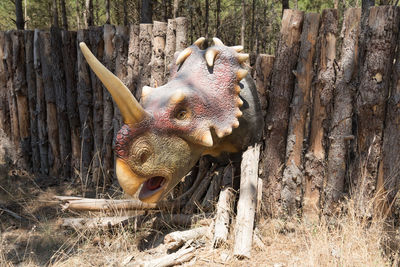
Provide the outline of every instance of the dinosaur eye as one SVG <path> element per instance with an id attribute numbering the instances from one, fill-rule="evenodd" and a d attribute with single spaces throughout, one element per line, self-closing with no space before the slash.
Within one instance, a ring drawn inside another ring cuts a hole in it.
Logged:
<path id="1" fill-rule="evenodd" d="M 183 109 L 179 110 L 176 114 L 176 118 L 179 120 L 183 120 L 187 118 L 188 116 L 188 111 L 186 109 Z"/>

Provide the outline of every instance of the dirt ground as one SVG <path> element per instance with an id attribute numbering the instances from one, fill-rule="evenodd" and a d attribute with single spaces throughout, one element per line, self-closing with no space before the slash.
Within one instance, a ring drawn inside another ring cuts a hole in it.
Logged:
<path id="1" fill-rule="evenodd" d="M 0 142 L 0 266 L 137 266 L 141 263 L 167 256 L 167 250 L 163 241 L 165 235 L 170 232 L 185 229 L 167 225 L 156 227 L 150 222 L 139 226 L 133 223 L 102 229 L 72 229 L 61 226 L 63 218 L 79 217 L 94 218 L 103 216 L 126 215 L 120 214 L 79 213 L 62 210 L 59 202 L 54 199 L 54 195 L 82 195 L 82 187 L 76 182 L 65 181 L 33 176 L 15 167 L 16 161 L 14 155 L 6 155 L 13 150 L 9 142 Z M 324 222 L 317 224 L 306 224 L 300 221 L 289 222 L 277 219 L 269 219 L 259 218 L 257 222 L 257 235 L 262 243 L 253 242 L 251 259 L 239 260 L 233 256 L 233 238 L 231 233 L 228 245 L 214 250 L 211 245 L 212 231 L 212 220 L 206 220 L 210 227 L 210 234 L 192 242 L 191 246 L 195 247 L 194 257 L 182 266 L 271 266 L 275 267 L 292 266 L 399 266 L 399 229 L 381 220 L 373 221 L 360 219 L 352 212 L 350 203 L 347 214 L 335 220 L 335 224 Z M 124 197 L 117 184 L 107 194 L 117 198 Z M 93 197 L 95 190 L 85 192 Z"/>

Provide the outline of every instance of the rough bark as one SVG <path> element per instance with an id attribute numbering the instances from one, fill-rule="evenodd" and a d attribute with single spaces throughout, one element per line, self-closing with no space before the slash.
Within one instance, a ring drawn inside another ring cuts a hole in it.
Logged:
<path id="1" fill-rule="evenodd" d="M 240 43 L 244 48 L 245 44 L 245 29 L 246 19 L 245 4 L 245 0 L 242 0 L 241 7 L 241 11 L 242 15 L 241 20 L 241 26 L 240 30 L 241 36 L 241 41 Z"/>
<path id="2" fill-rule="evenodd" d="M 371 200 L 376 192 L 377 179 L 379 164 L 382 157 L 382 149 L 381 145 L 382 141 L 385 116 L 386 102 L 388 95 L 388 90 L 391 79 L 391 74 L 399 28 L 400 16 L 400 7 L 389 6 L 371 7 L 368 19 L 366 40 L 365 61 L 361 71 L 360 82 L 359 88 L 356 99 L 357 131 L 357 157 L 355 161 L 354 170 L 352 174 L 352 180 L 356 185 L 354 192 L 357 208 L 361 214 L 368 216 L 372 214 L 371 205 Z"/>
<path id="3" fill-rule="evenodd" d="M 164 237 L 164 245 L 165 243 L 167 249 L 170 250 L 175 250 L 179 248 L 185 244 L 186 242 L 202 238 L 210 234 L 210 228 L 207 226 L 201 226 L 203 227 L 199 227 L 192 229 L 182 231 L 178 231 L 172 232 L 168 234 Z"/>
<path id="4" fill-rule="evenodd" d="M 139 74 L 139 56 L 140 52 L 139 45 L 139 25 L 131 25 L 130 27 L 129 38 L 128 56 L 127 65 L 127 73 L 126 84 L 125 84 L 130 90 L 133 94 L 135 94 L 137 85 L 137 81 Z"/>
<path id="5" fill-rule="evenodd" d="M 165 81 L 168 81 L 170 76 L 170 71 L 171 67 L 170 64 L 174 64 L 173 60 L 176 47 L 176 23 L 175 19 L 169 19 L 168 22 L 166 35 L 165 54 Z"/>
<path id="6" fill-rule="evenodd" d="M 311 120 L 311 127 L 309 148 L 306 154 L 305 165 L 304 197 L 303 202 L 303 217 L 307 220 L 313 222 L 318 221 L 321 207 L 321 196 L 324 179 L 326 179 L 326 154 L 328 145 L 327 141 L 327 137 L 329 130 L 334 85 L 336 77 L 335 72 L 336 42 L 337 27 L 338 19 L 337 10 L 333 9 L 328 9 L 323 11 L 321 21 L 318 44 L 319 56 L 317 60 L 317 64 L 318 72 L 313 93 L 314 99 Z"/>
<path id="7" fill-rule="evenodd" d="M 66 9 L 65 0 L 60 0 L 61 11 L 62 15 L 63 29 L 67 31 L 68 31 L 68 22 Z"/>
<path id="8" fill-rule="evenodd" d="M 57 27 L 58 29 L 59 25 L 58 20 L 59 20 L 58 13 L 57 0 L 53 0 L 52 3 L 51 7 L 52 11 L 52 25 L 53 27 Z"/>
<path id="9" fill-rule="evenodd" d="M 382 168 L 383 184 L 384 188 L 388 194 L 388 200 L 390 204 L 393 201 L 400 187 L 400 170 L 399 172 L 400 160 L 400 117 L 400 50 L 398 46 L 397 51 L 396 59 L 391 80 L 391 85 L 389 93 L 390 96 L 387 105 L 387 109 L 384 134 L 383 147 L 383 164 Z M 400 34 L 397 43 L 400 44 Z M 398 206 L 394 208 L 398 208 Z"/>
<path id="10" fill-rule="evenodd" d="M 36 108 L 37 118 L 38 136 L 40 159 L 40 169 L 41 173 L 45 175 L 49 173 L 49 168 L 48 153 L 49 149 L 48 145 L 47 122 L 47 114 L 44 88 L 42 70 L 41 58 L 40 54 L 42 53 L 41 46 L 41 33 L 39 30 L 35 30 L 34 35 L 34 66 L 36 77 Z"/>
<path id="11" fill-rule="evenodd" d="M 28 95 L 27 85 L 26 78 L 25 55 L 24 36 L 24 31 L 18 30 L 11 33 L 13 56 L 12 64 L 13 78 L 13 90 L 16 96 L 17 105 L 20 142 L 20 146 L 22 155 L 23 163 L 22 163 L 24 167 L 29 168 L 31 167 L 30 160 L 31 146 L 30 141 L 30 129 Z"/>
<path id="12" fill-rule="evenodd" d="M 286 139 L 289 115 L 289 107 L 294 87 L 295 77 L 292 72 L 297 63 L 299 49 L 300 45 L 299 41 L 303 22 L 303 12 L 294 10 L 285 10 L 283 18 L 278 47 L 276 54 L 272 76 L 271 85 L 271 90 L 268 101 L 269 105 L 267 110 L 264 151 L 262 152 L 260 172 L 261 176 L 264 180 L 264 194 L 265 198 L 264 202 L 267 213 L 274 215 L 278 212 L 278 208 L 277 204 L 281 194 L 281 177 L 285 156 Z"/>
<path id="13" fill-rule="evenodd" d="M 166 39 L 167 23 L 163 22 L 154 21 L 153 26 L 153 35 L 152 48 L 151 69 L 151 73 L 150 86 L 157 87 L 165 84 L 165 51 Z"/>
<path id="14" fill-rule="evenodd" d="M 176 44 L 175 51 L 181 51 L 187 47 L 187 33 L 188 23 L 186 18 L 184 17 L 178 17 L 175 19 L 176 23 Z"/>
<path id="15" fill-rule="evenodd" d="M 331 214 L 337 212 L 338 204 L 344 193 L 344 184 L 346 175 L 349 150 L 349 141 L 352 135 L 352 123 L 354 96 L 355 89 L 352 83 L 357 73 L 358 49 L 358 38 L 360 30 L 360 23 L 361 9 L 351 8 L 345 12 L 341 35 L 343 39 L 341 51 L 341 58 L 335 84 L 334 95 L 334 104 L 331 121 L 329 138 L 330 142 L 328 151 L 327 180 L 324 190 L 325 199 L 324 208 L 324 214 Z"/>
<path id="16" fill-rule="evenodd" d="M 77 58 L 76 32 L 67 31 L 63 31 L 62 34 L 63 50 L 62 48 L 63 56 L 63 64 L 65 73 L 66 97 L 66 105 L 71 136 L 70 138 L 71 142 L 71 169 L 73 174 L 76 174 L 80 167 L 81 148 L 80 135 L 80 122 L 78 109 L 77 98 L 77 66 L 76 62 Z"/>
<path id="17" fill-rule="evenodd" d="M 271 55 L 261 54 L 257 56 L 256 65 L 256 86 L 262 109 L 265 118 L 267 106 L 268 93 L 271 89 L 270 85 L 272 72 L 275 56 Z"/>
<path id="18" fill-rule="evenodd" d="M 103 174 L 106 181 L 110 181 L 113 173 L 113 152 L 112 148 L 113 132 L 113 120 L 112 122 L 114 110 L 112 98 L 110 94 L 107 89 L 103 85 L 103 131 L 103 153 L 102 151 L 103 159 L 103 168 L 104 172 Z M 104 63 L 108 70 L 113 72 L 115 68 L 114 43 L 115 30 L 114 26 L 106 24 L 104 27 L 103 40 L 104 38 L 104 52 L 103 59 Z"/>
<path id="19" fill-rule="evenodd" d="M 151 24 L 140 24 L 140 28 L 139 37 L 140 43 L 139 66 L 139 72 L 138 83 L 135 95 L 137 99 L 140 99 L 142 91 L 142 87 L 146 85 L 150 85 L 151 68 L 150 64 L 151 60 L 152 48 L 151 38 L 153 25 Z"/>
<path id="20" fill-rule="evenodd" d="M 152 1 L 150 0 L 142 0 L 141 11 L 141 16 L 140 23 L 152 23 Z"/>
<path id="21" fill-rule="evenodd" d="M 116 32 L 114 40 L 116 57 L 115 60 L 115 75 L 126 85 L 127 71 L 128 47 L 129 29 L 125 26 L 116 26 Z M 114 137 L 116 136 L 122 125 L 123 121 L 118 107 L 114 104 L 114 116 L 113 121 L 114 133 Z"/>
<path id="22" fill-rule="evenodd" d="M 66 95 L 66 85 L 62 51 L 63 49 L 61 31 L 59 28 L 51 27 L 51 47 L 52 65 L 51 65 L 53 77 L 54 90 L 56 99 L 57 109 L 57 116 L 59 135 L 60 155 L 62 167 L 62 172 L 59 174 L 63 177 L 70 177 L 71 163 L 71 135 L 68 117 Z"/>
<path id="23" fill-rule="evenodd" d="M 23 0 L 15 0 L 14 5 L 15 3 L 15 12 L 16 18 L 15 23 L 18 30 L 23 30 L 24 28 L 25 23 L 23 14 L 22 1 Z"/>
<path id="24" fill-rule="evenodd" d="M 286 161 L 282 179 L 282 190 L 281 195 L 283 207 L 288 216 L 292 216 L 297 214 L 301 204 L 303 177 L 303 160 L 304 140 L 307 136 L 307 114 L 309 110 L 310 102 L 310 89 L 312 85 L 312 81 L 314 76 L 314 57 L 316 44 L 318 35 L 320 15 L 317 13 L 307 13 L 304 18 L 303 27 L 301 37 L 301 43 L 297 67 L 295 71 L 296 81 L 292 99 L 288 130 L 286 149 Z M 310 210 L 310 203 L 305 200 L 304 205 L 304 212 Z"/>
<path id="25" fill-rule="evenodd" d="M 78 86 L 77 84 L 78 98 L 78 105 L 81 128 L 81 160 L 80 173 L 82 181 L 86 184 L 88 180 L 89 170 L 93 155 L 93 132 L 92 134 L 93 126 L 93 111 L 92 106 L 93 102 L 93 98 L 90 75 L 90 69 L 81 51 L 78 46 L 77 50 Z M 89 35 L 88 30 L 79 30 L 77 34 L 77 43 L 84 42 L 89 45 Z"/>
<path id="26" fill-rule="evenodd" d="M 36 78 L 34 64 L 34 31 L 24 31 L 25 47 L 25 53 L 26 73 L 27 89 L 28 93 L 29 109 L 30 126 L 31 156 L 32 170 L 34 173 L 38 173 L 40 169 L 40 160 L 38 132 L 38 115 L 36 111 L 36 100 L 37 96 L 36 87 Z M 0 71 L 1 73 L 1 66 Z"/>
<path id="27" fill-rule="evenodd" d="M 203 211 L 209 211 L 213 210 L 214 206 L 216 205 L 216 201 L 219 194 L 221 188 L 221 184 L 223 175 L 224 167 L 219 167 L 214 173 L 209 187 L 206 194 L 203 199 L 201 207 L 202 212 Z"/>
<path id="28" fill-rule="evenodd" d="M 90 74 L 92 90 L 93 98 L 92 102 L 93 104 L 93 137 L 94 145 L 92 167 L 92 179 L 93 183 L 97 186 L 100 184 L 102 176 L 101 173 L 101 156 L 103 141 L 103 89 L 101 81 L 97 77 L 95 73 L 91 69 Z M 93 26 L 95 27 L 90 27 L 89 34 L 89 39 L 92 53 L 94 54 L 96 58 L 101 59 L 103 58 L 104 45 L 103 36 L 103 27 Z"/>
<path id="29" fill-rule="evenodd" d="M 5 38 L 6 32 L 0 32 L 0 127 L 8 137 L 11 137 L 11 131 L 10 118 L 8 101 L 7 96 L 7 76 L 9 75 L 6 68 L 7 66 L 5 60 Z"/>
<path id="30" fill-rule="evenodd" d="M 237 213 L 235 229 L 235 234 L 234 255 L 238 258 L 250 258 L 252 246 L 254 221 L 256 206 L 257 194 L 258 172 L 258 166 L 260 151 L 260 145 L 255 143 L 254 147 L 251 146 L 242 154 L 240 187 L 240 193 L 237 208 Z"/>

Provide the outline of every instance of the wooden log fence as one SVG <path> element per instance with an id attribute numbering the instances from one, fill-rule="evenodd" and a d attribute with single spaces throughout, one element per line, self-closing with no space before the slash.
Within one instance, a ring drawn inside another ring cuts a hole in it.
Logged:
<path id="1" fill-rule="evenodd" d="M 357 201 L 360 215 L 374 215 L 374 210 L 367 209 L 382 190 L 390 193 L 383 198 L 390 208 L 400 186 L 399 131 L 399 45 L 400 7 L 381 6 L 370 8 L 365 24 L 365 46 L 362 53 L 365 60 L 359 60 L 358 43 L 361 33 L 361 12 L 358 8 L 345 11 L 342 26 L 336 9 L 323 10 L 322 14 L 306 13 L 296 10 L 284 10 L 276 55 L 258 55 L 255 76 L 265 118 L 264 136 L 261 143 L 258 175 L 262 180 L 251 180 L 262 192 L 261 211 L 271 216 L 299 217 L 315 223 L 322 214 L 331 215 L 340 210 L 340 203 L 347 195 Z M 55 176 L 79 177 L 83 185 L 105 185 L 113 178 L 113 161 L 112 138 L 121 126 L 120 115 L 108 93 L 89 69 L 76 43 L 84 40 L 105 66 L 118 76 L 139 99 L 143 85 L 159 86 L 167 81 L 169 68 L 176 52 L 186 47 L 187 22 L 184 17 L 166 22 L 126 26 L 105 25 L 75 32 L 68 32 L 53 28 L 50 33 L 37 30 L 33 32 L 12 31 L 0 32 L 0 126 L 20 151 L 27 151 L 27 167 L 32 167 L 32 171 Z M 240 165 L 239 160 L 223 166 L 204 157 L 174 192 L 175 201 L 174 210 L 190 214 L 197 211 L 209 212 L 217 208 L 215 247 L 225 243 L 228 235 L 230 218 L 239 187 Z"/>

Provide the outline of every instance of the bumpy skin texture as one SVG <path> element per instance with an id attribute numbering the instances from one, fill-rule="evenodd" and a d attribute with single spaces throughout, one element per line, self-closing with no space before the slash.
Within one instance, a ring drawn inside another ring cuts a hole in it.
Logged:
<path id="1" fill-rule="evenodd" d="M 216 45 L 204 50 L 193 45 L 181 53 L 191 54 L 183 59 L 183 63 L 173 66 L 171 70 L 171 79 L 166 85 L 156 88 L 147 87 L 143 89 L 142 106 L 151 115 L 140 123 L 133 125 L 124 125 L 117 135 L 115 148 L 117 157 L 126 164 L 133 177 L 140 177 L 143 186 L 139 197 L 145 202 L 155 202 L 167 194 L 194 165 L 201 155 L 208 154 L 218 156 L 223 152 L 238 152 L 260 139 L 263 127 L 263 123 L 259 101 L 253 80 L 242 68 L 239 55 L 234 49 L 221 45 Z M 211 49 L 214 54 L 212 67 L 205 59 L 207 51 Z M 124 189 L 124 181 L 119 177 L 121 185 Z M 133 191 L 128 188 L 126 191 Z"/>

